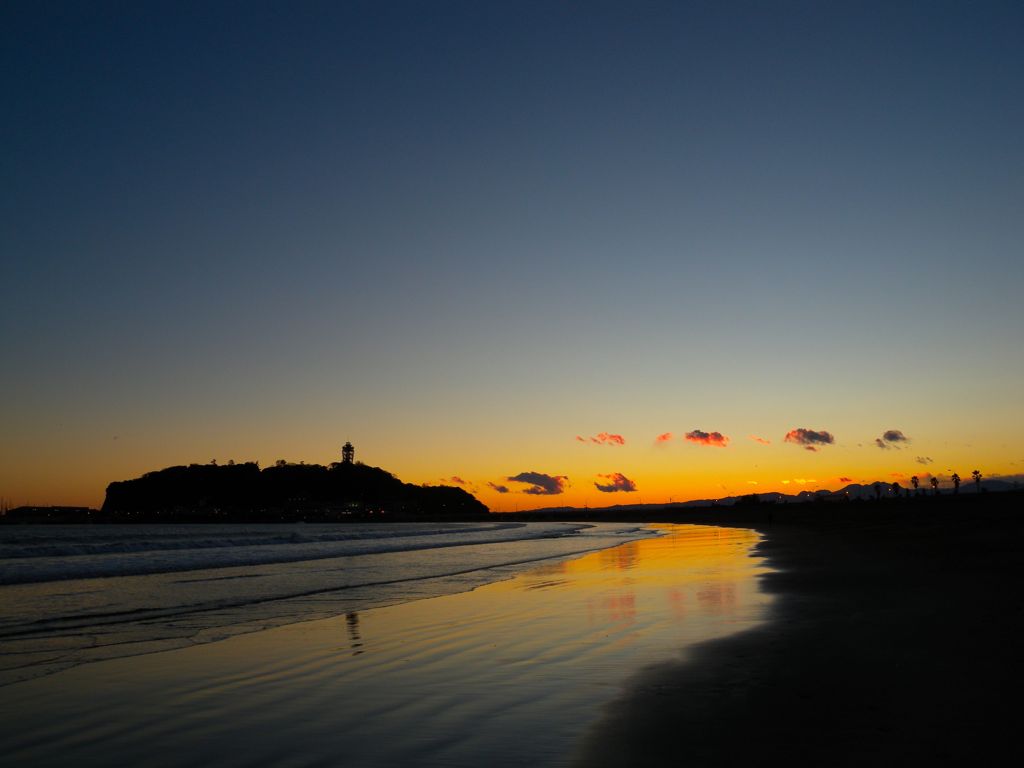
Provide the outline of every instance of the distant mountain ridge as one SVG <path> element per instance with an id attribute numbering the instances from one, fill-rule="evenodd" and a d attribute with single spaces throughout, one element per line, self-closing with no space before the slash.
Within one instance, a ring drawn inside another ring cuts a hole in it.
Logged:
<path id="1" fill-rule="evenodd" d="M 620 511 L 639 511 L 651 509 L 684 509 L 714 506 L 733 506 L 739 504 L 752 504 L 797 503 L 811 500 L 876 499 L 875 482 L 867 484 L 851 483 L 836 491 L 822 490 L 804 490 L 794 494 L 778 492 L 753 493 L 713 499 L 700 499 L 683 502 L 609 505 L 605 507 L 586 508 L 591 512 L 599 510 Z M 1021 484 L 1017 481 L 994 479 L 988 480 L 982 479 L 980 492 L 1003 492 L 1017 489 Z M 909 495 L 931 496 L 935 491 L 924 481 L 916 493 L 906 480 L 900 480 L 901 496 Z M 579 507 L 563 506 L 531 510 L 532 513 L 560 513 L 583 510 Z M 974 481 L 969 478 L 962 482 L 959 490 L 959 494 L 973 494 L 979 492 Z M 892 481 L 876 481 L 881 487 L 881 498 L 892 498 Z M 939 490 L 942 495 L 951 495 L 955 492 L 948 485 Z"/>

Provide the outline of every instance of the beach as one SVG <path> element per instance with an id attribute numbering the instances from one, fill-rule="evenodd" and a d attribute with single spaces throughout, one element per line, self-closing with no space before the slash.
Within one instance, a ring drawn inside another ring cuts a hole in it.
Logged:
<path id="1" fill-rule="evenodd" d="M 751 552 L 761 537 L 750 529 L 663 525 L 650 527 L 582 525 L 571 535 L 386 553 L 413 562 L 415 574 L 442 558 L 477 559 L 489 574 L 456 588 L 446 575 L 440 588 L 419 580 L 394 602 L 323 619 L 315 610 L 308 619 L 235 634 L 235 624 L 211 630 L 209 619 L 181 612 L 172 625 L 221 632 L 225 639 L 162 650 L 145 645 L 138 654 L 79 664 L 3 687 L 0 748 L 11 762 L 28 765 L 439 766 L 567 766 L 604 707 L 621 695 L 630 677 L 653 664 L 683 657 L 689 649 L 760 625 L 772 600 L 758 585 L 767 569 Z M 208 571 L 202 583 L 210 588 L 262 572 L 269 585 L 296 584 L 296 562 Z M 150 594 L 164 594 L 166 578 L 192 582 L 197 572 L 126 576 L 129 585 L 146 578 Z M 131 621 L 131 639 L 152 623 L 165 628 L 169 619 L 144 613 Z M 283 614 L 256 602 L 251 609 L 265 622 Z M 525 536 L 520 531 L 472 531 L 472 537 Z M 515 566 L 526 552 L 551 554 L 546 560 Z M 318 559 L 307 565 L 325 578 L 336 572 Z M 343 562 L 378 562 L 382 554 L 362 554 Z M 302 583 L 303 594 L 284 603 L 306 605 L 311 599 Z M 338 605 L 353 590 L 341 590 L 327 605 Z M 54 591 L 93 580 L 55 582 Z"/>
<path id="2" fill-rule="evenodd" d="M 773 522 L 750 523 L 766 533 L 757 550 L 773 569 L 762 578 L 762 587 L 774 597 L 768 621 L 751 630 L 699 646 L 685 660 L 656 665 L 633 677 L 627 693 L 609 705 L 576 757 L 577 766 L 664 765 L 674 761 L 693 766 L 726 766 L 777 761 L 812 766 L 1018 764 L 1023 751 L 1017 733 L 1024 668 L 1019 650 L 1024 631 L 1022 518 L 1019 493 L 980 499 L 945 499 L 858 505 L 822 511 L 808 505 L 776 510 Z"/>
<path id="3" fill-rule="evenodd" d="M 707 510 L 687 515 L 696 524 L 651 524 L 647 536 L 514 569 L 482 583 L 335 616 L 288 623 L 172 650 L 88 663 L 4 687 L 0 748 L 19 764 L 310 766 L 605 766 L 662 765 L 727 766 L 775 760 L 801 765 L 1010 764 L 1022 751 L 1014 739 L 1022 671 L 1018 650 L 1024 627 L 1021 522 L 1016 493 L 991 498 L 838 505 L 772 505 L 770 509 Z"/>

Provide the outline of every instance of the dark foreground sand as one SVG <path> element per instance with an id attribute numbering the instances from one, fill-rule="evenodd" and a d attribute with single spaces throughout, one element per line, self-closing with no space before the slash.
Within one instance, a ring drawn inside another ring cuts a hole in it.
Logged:
<path id="1" fill-rule="evenodd" d="M 700 647 L 684 661 L 647 669 L 632 681 L 628 693 L 611 705 L 584 742 L 576 761 L 579 766 L 665 765 L 720 766 L 784 763 L 809 766 L 940 765 L 1021 765 L 1024 757 L 1024 513 L 1017 492 L 983 497 L 847 505 L 821 513 L 776 511 L 773 521 L 753 525 L 768 535 L 759 550 L 777 571 L 764 576 L 763 588 L 777 596 L 770 623 Z"/>

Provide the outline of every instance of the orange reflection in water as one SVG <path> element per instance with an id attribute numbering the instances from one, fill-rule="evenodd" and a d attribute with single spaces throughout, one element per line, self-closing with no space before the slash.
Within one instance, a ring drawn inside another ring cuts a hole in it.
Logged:
<path id="1" fill-rule="evenodd" d="M 760 620 L 768 598 L 758 590 L 756 575 L 767 569 L 749 553 L 760 537 L 755 531 L 688 525 L 656 525 L 659 537 L 628 542 L 574 559 L 542 565 L 509 580 L 484 586 L 474 591 L 367 613 L 363 636 L 379 632 L 381 637 L 403 637 L 406 652 L 423 649 L 428 656 L 439 648 L 451 650 L 487 645 L 517 664 L 538 663 L 546 657 L 578 649 L 592 655 L 597 647 L 635 647 L 638 654 L 673 648 L 727 634 Z"/>
<path id="2" fill-rule="evenodd" d="M 591 625 L 597 619 L 612 622 L 622 622 L 632 624 L 636 617 L 636 595 L 631 593 L 624 595 L 612 595 L 601 599 L 596 606 L 594 600 L 588 601 L 588 611 L 591 618 Z M 596 612 L 598 616 L 594 617 Z"/>
<path id="3" fill-rule="evenodd" d="M 568 755 L 572 743 L 635 671 L 656 662 L 677 658 L 692 644 L 728 635 L 762 621 L 767 598 L 758 590 L 756 575 L 765 568 L 748 553 L 759 537 L 752 531 L 691 526 L 659 526 L 663 535 L 538 568 L 471 591 L 362 611 L 331 619 L 295 624 L 174 651 L 88 665 L 20 686 L 22 701 L 32 701 L 32 726 L 21 724 L 35 753 L 14 759 L 20 764 L 106 763 L 112 752 L 125 757 L 124 764 L 146 764 L 156 732 L 172 722 L 177 749 L 198 764 L 287 764 L 296 744 L 305 762 L 333 766 L 342 754 L 351 765 L 484 765 L 494 755 L 506 755 L 508 765 L 549 764 L 553 755 Z M 82 717 L 84 711 L 123 725 L 102 739 L 78 739 L 100 725 L 84 719 L 64 740 L 53 728 Z M 71 738 L 81 759 L 69 760 Z"/>
<path id="4" fill-rule="evenodd" d="M 684 525 L 656 525 L 661 537 L 635 541 L 572 560 L 541 567 L 503 585 L 494 585 L 505 590 L 536 589 L 557 584 L 585 595 L 587 623 L 630 624 L 636 622 L 640 612 L 646 611 L 656 615 L 658 621 L 696 620 L 703 616 L 721 616 L 739 610 L 755 584 L 751 579 L 752 569 L 759 573 L 758 562 L 748 555 L 760 538 L 755 531 Z"/>
<path id="5" fill-rule="evenodd" d="M 600 551 L 597 555 L 602 569 L 609 570 L 629 570 L 633 568 L 637 565 L 637 546 L 635 542 L 631 542 L 614 548 Z"/>

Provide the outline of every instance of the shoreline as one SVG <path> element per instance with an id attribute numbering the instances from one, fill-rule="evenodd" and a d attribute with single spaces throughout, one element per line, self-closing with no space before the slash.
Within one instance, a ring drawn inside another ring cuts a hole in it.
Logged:
<path id="1" fill-rule="evenodd" d="M 166 652 L 101 661 L 15 684 L 4 689 L 11 707 L 0 721 L 0 747 L 13 761 L 36 765 L 144 764 L 172 768 L 195 764 L 268 766 L 327 765 L 393 766 L 566 765 L 580 739 L 634 672 L 701 642 L 762 623 L 767 600 L 755 581 L 764 566 L 748 553 L 760 538 L 750 530 L 664 525 L 666 535 L 645 537 L 541 565 L 474 589 L 288 625 Z"/>
<path id="2" fill-rule="evenodd" d="M 1010 763 L 1009 756 L 1024 756 L 1024 748 L 1015 740 L 1019 691 L 1024 677 L 1016 648 L 1024 634 L 1024 614 L 1019 596 L 1024 585 L 1024 525 L 1012 496 L 973 505 L 959 503 L 934 515 L 891 506 L 887 515 L 836 513 L 828 519 L 745 523 L 766 536 L 753 553 L 766 558 L 771 571 L 761 577 L 761 586 L 774 600 L 765 625 L 692 648 L 685 660 L 656 665 L 637 674 L 584 738 L 574 761 L 580 767 L 660 765 L 675 759 L 696 766 L 721 766 L 776 759 L 803 765 L 951 764 Z"/>
<path id="3" fill-rule="evenodd" d="M 520 573 L 632 541 L 654 536 L 633 524 L 554 523 L 537 527 L 549 534 L 535 537 L 503 539 L 501 530 L 521 528 L 526 524 L 488 521 L 486 526 L 452 528 L 452 536 L 438 536 L 435 524 L 411 527 L 400 536 L 323 538 L 324 533 L 348 533 L 331 525 L 283 528 L 273 525 L 239 531 L 227 540 L 226 550 L 213 547 L 203 538 L 184 560 L 177 549 L 167 549 L 142 526 L 137 527 L 146 546 L 138 550 L 119 539 L 119 547 L 77 557 L 62 554 L 0 561 L 0 593 L 8 609 L 0 623 L 0 687 L 100 661 L 176 650 L 275 627 L 342 616 L 347 613 L 467 591 L 511 578 Z M 63 572 L 54 577 L 32 579 L 28 566 L 45 576 L 55 562 Z M 71 554 L 89 543 L 85 540 L 63 544 Z M 371 526 L 363 529 L 396 534 L 396 529 Z M 256 545 L 270 531 L 271 546 Z M 292 538 L 300 530 L 308 534 L 303 542 Z M 61 610 L 69 599 L 76 604 L 73 611 Z M 329 548 L 312 552 L 308 546 Z M 145 567 L 133 560 L 141 556 Z"/>

